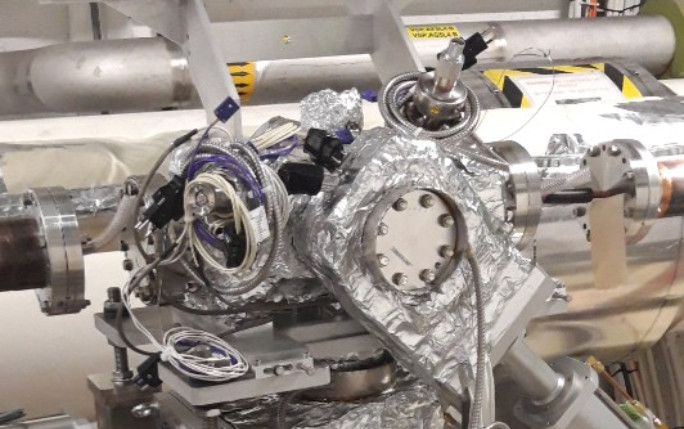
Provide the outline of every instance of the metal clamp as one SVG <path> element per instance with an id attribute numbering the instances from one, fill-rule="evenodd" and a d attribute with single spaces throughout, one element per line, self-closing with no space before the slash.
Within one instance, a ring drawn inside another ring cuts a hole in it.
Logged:
<path id="1" fill-rule="evenodd" d="M 513 226 L 512 240 L 516 243 L 517 249 L 523 249 L 531 243 L 536 233 L 537 227 L 540 221 L 542 209 L 541 178 L 537 164 L 524 147 L 513 141 L 502 141 L 491 144 L 492 149 L 510 165 L 508 175 L 504 183 L 503 196 L 505 207 L 505 221 Z"/>
<path id="2" fill-rule="evenodd" d="M 45 241 L 45 249 L 49 262 L 47 275 L 48 281 L 47 287 L 36 291 L 42 311 L 49 315 L 76 313 L 90 304 L 84 297 L 85 287 L 84 264 L 77 218 L 69 193 L 65 189 L 58 187 L 31 190 L 26 193 L 24 203 L 33 214 L 39 225 Z"/>

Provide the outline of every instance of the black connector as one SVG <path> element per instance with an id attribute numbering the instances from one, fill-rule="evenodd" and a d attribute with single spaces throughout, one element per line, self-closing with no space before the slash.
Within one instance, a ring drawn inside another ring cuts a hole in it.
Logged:
<path id="1" fill-rule="evenodd" d="M 172 219 L 178 221 L 184 214 L 184 200 L 185 178 L 175 175 L 170 181 L 155 192 L 153 196 L 153 203 L 144 211 L 144 218 L 154 225 L 155 228 L 160 229 L 169 223 Z"/>
<path id="2" fill-rule="evenodd" d="M 473 66 L 477 63 L 477 56 L 481 53 L 488 49 L 488 44 L 481 33 L 475 33 L 465 40 L 465 46 L 463 52 L 464 57 L 464 61 L 463 70 L 467 70 Z"/>
<path id="3" fill-rule="evenodd" d="M 198 133 L 199 129 L 194 129 L 174 140 L 173 145 L 174 147 L 178 147 L 187 142 L 194 136 Z"/>
<path id="4" fill-rule="evenodd" d="M 304 143 L 304 151 L 310 155 L 313 162 L 324 167 L 331 172 L 337 169 L 341 165 L 345 155 L 342 142 L 337 137 L 330 135 L 327 131 L 313 128 L 309 130 Z"/>
<path id="5" fill-rule="evenodd" d="M 302 194 L 309 195 L 317 195 L 321 190 L 325 174 L 323 167 L 314 164 L 304 163 L 284 163 L 278 171 L 278 175 L 283 182 L 287 190 L 289 195 L 298 195 Z"/>
<path id="6" fill-rule="evenodd" d="M 158 353 L 144 360 L 137 368 L 137 375 L 133 378 L 133 382 L 142 389 L 147 386 L 154 388 L 158 387 L 162 384 L 162 380 L 159 378 L 158 371 L 158 364 L 162 356 Z"/>

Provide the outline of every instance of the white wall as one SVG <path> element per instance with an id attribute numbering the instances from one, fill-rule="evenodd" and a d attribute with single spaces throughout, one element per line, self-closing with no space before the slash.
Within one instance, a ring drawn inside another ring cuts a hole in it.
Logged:
<path id="1" fill-rule="evenodd" d="M 108 286 L 122 286 L 127 276 L 122 268 L 122 253 L 110 253 L 87 256 L 86 261 L 86 275 L 87 297 L 94 303 L 77 315 L 47 317 L 41 313 L 33 291 L 13 292 L 0 295 L 0 410 L 23 407 L 30 416 L 38 416 L 62 412 L 89 418 L 94 418 L 92 402 L 86 383 L 86 374 L 112 371 L 113 365 L 112 352 L 104 337 L 95 330 L 92 315 L 101 310 Z"/>

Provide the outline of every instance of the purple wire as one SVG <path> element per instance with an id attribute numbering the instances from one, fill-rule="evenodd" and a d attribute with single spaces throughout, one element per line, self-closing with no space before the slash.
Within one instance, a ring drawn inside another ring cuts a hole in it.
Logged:
<path id="1" fill-rule="evenodd" d="M 289 146 L 282 148 L 275 149 L 271 150 L 265 152 L 260 155 L 260 159 L 276 159 L 283 156 L 288 156 L 296 148 L 302 144 L 297 137 L 298 136 L 293 136 L 286 140 L 294 142 Z"/>
<path id="2" fill-rule="evenodd" d="M 249 170 L 227 155 L 214 155 L 195 161 L 193 161 L 188 168 L 188 177 L 192 180 L 200 169 L 207 164 L 215 164 L 227 170 L 243 181 L 254 195 L 258 198 L 262 205 L 266 203 L 264 197 L 261 187 Z"/>

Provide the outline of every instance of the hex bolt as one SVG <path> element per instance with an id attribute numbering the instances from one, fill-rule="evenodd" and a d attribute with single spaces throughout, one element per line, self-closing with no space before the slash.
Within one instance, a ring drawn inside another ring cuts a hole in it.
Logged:
<path id="1" fill-rule="evenodd" d="M 616 157 L 621 155 L 621 151 L 620 148 L 614 145 L 613 145 L 609 148 L 609 150 L 608 152 L 610 156 Z"/>
<path id="2" fill-rule="evenodd" d="M 125 348 L 114 346 L 115 365 L 115 369 L 112 375 L 112 381 L 117 384 L 123 384 L 131 381 L 133 377 L 133 373 L 130 369 L 128 360 L 127 349 Z"/>
<path id="3" fill-rule="evenodd" d="M 385 223 L 381 223 L 378 227 L 378 231 L 377 234 L 381 236 L 384 235 L 388 234 L 389 230 L 387 225 Z"/>
<path id="4" fill-rule="evenodd" d="M 404 287 L 408 285 L 408 283 L 409 279 L 407 275 L 403 273 L 395 273 L 392 279 L 395 285 Z"/>
<path id="5" fill-rule="evenodd" d="M 408 207 L 408 203 L 404 198 L 400 198 L 393 204 L 393 208 L 397 211 L 403 211 L 407 209 Z"/>
<path id="6" fill-rule="evenodd" d="M 429 194 L 424 194 L 420 199 L 420 203 L 423 208 L 430 208 L 434 206 L 435 204 L 435 197 Z"/>
<path id="7" fill-rule="evenodd" d="M 454 257 L 455 253 L 453 248 L 450 246 L 445 245 L 445 246 L 440 247 L 439 253 L 442 257 L 446 258 L 450 258 Z"/>
<path id="8" fill-rule="evenodd" d="M 277 365 L 274 369 L 274 373 L 276 376 L 280 376 L 285 375 L 286 371 L 284 367 L 280 365 Z"/>
<path id="9" fill-rule="evenodd" d="M 378 264 L 381 266 L 379 267 L 384 267 L 388 266 L 390 261 L 388 257 L 386 255 L 382 254 L 378 254 L 377 256 Z"/>
<path id="10" fill-rule="evenodd" d="M 454 220 L 453 216 L 446 214 L 439 216 L 439 224 L 443 227 L 448 228 L 453 226 L 454 224 Z"/>
<path id="11" fill-rule="evenodd" d="M 430 283 L 434 281 L 436 278 L 435 272 L 429 269 L 426 269 L 420 272 L 420 279 L 426 283 Z"/>

